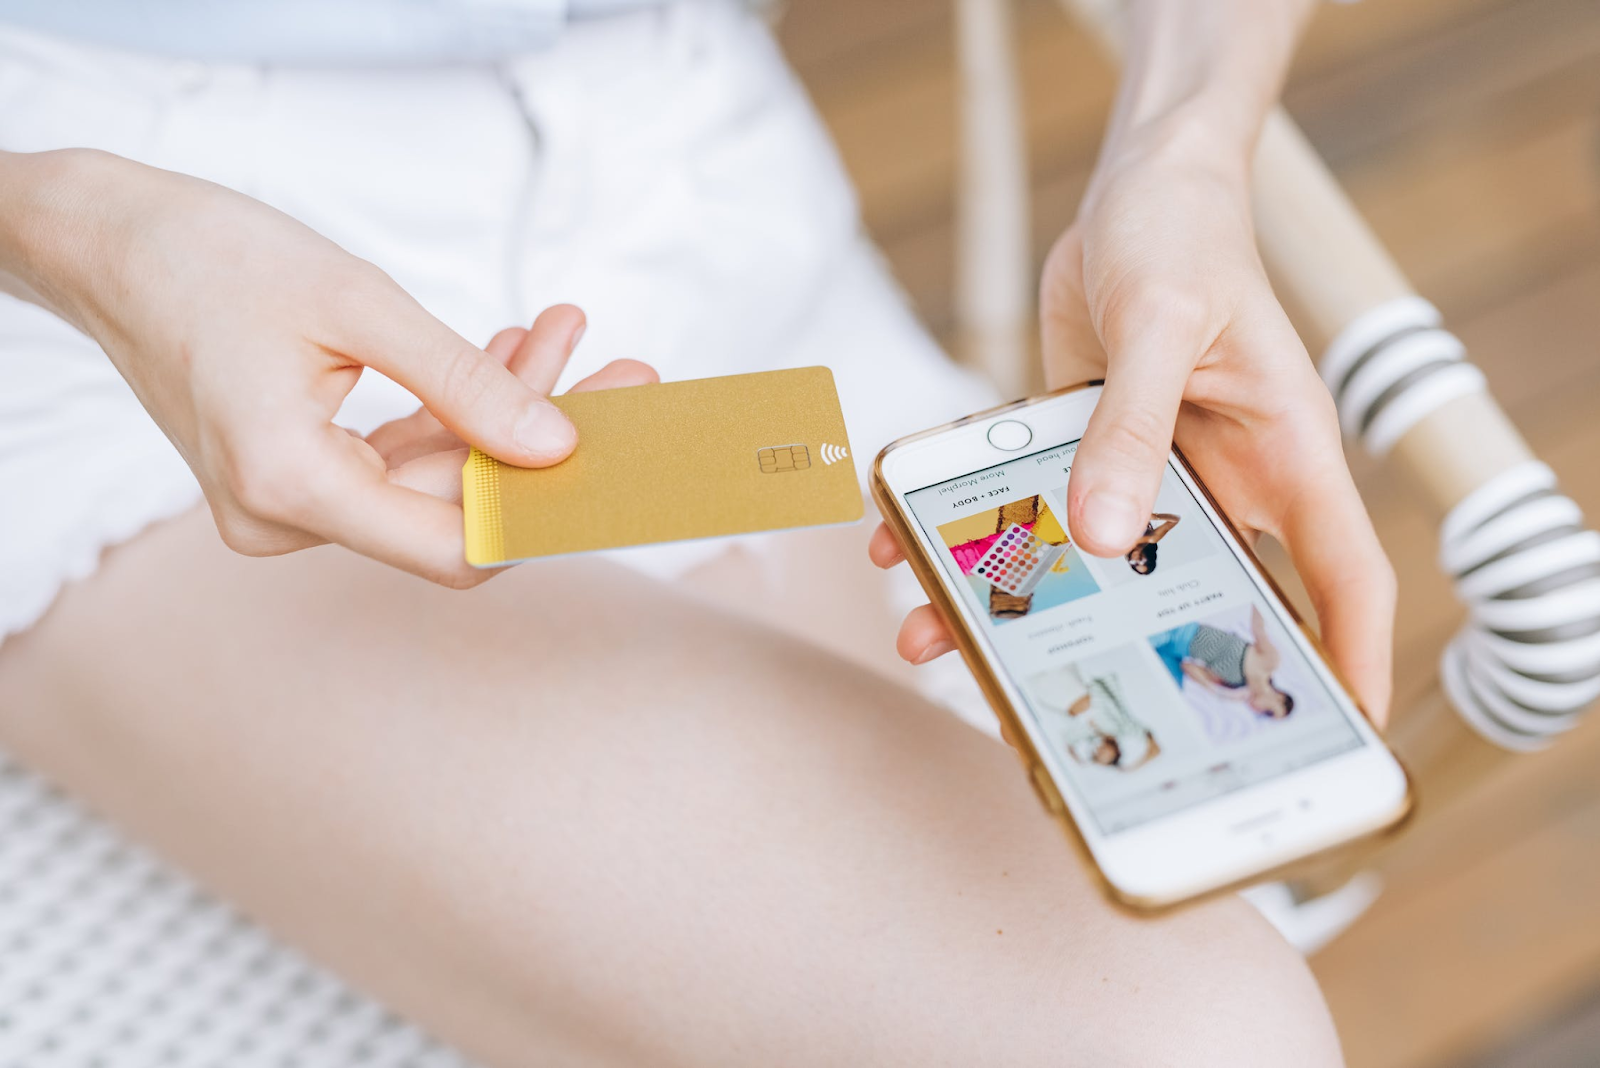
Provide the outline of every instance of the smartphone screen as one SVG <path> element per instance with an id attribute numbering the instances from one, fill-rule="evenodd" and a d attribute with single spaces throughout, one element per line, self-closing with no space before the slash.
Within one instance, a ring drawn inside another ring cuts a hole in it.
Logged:
<path id="1" fill-rule="evenodd" d="M 1066 530 L 1066 493 L 1077 440 L 904 494 L 906 503 L 940 557 L 1025 707 L 1017 711 L 1033 718 L 1053 773 L 1074 787 L 1103 835 L 1111 835 L 1360 747 L 1365 743 L 1320 672 L 1271 606 L 1274 598 L 1241 563 L 1170 461 L 1142 538 L 1126 557 L 1093 558 L 1077 550 Z"/>

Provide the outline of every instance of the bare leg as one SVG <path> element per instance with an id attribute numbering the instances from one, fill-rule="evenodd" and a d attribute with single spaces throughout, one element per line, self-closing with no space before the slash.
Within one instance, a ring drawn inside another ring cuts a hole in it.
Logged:
<path id="1" fill-rule="evenodd" d="M 767 628 L 797 635 L 842 659 L 864 666 L 906 687 L 915 686 L 914 669 L 895 653 L 893 637 L 906 610 L 926 597 L 898 605 L 893 587 L 899 582 L 914 582 L 909 575 L 881 570 L 870 563 L 864 547 L 870 528 L 859 525 L 784 532 L 781 549 L 769 544 L 758 553 L 739 544 L 690 571 L 675 587 L 720 610 L 760 622 Z M 876 516 L 876 505 L 866 503 L 867 515 Z"/>
<path id="2" fill-rule="evenodd" d="M 490 1064 L 1321 1065 L 1339 1061 L 1329 1019 L 1304 966 L 1244 905 L 1227 898 L 1151 923 L 1108 909 L 1039 809 L 1009 753 L 873 674 L 595 562 L 524 567 L 466 595 L 439 590 L 333 549 L 259 562 L 229 555 L 202 514 L 191 514 L 120 549 L 91 581 L 69 591 L 37 629 L 0 649 L 0 740 L 306 949 Z"/>

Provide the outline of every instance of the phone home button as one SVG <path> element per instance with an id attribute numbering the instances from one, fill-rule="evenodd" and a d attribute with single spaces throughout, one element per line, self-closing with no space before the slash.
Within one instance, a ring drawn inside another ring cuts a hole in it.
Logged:
<path id="1" fill-rule="evenodd" d="M 1028 445 L 1032 438 L 1032 430 L 1025 424 L 1016 420 L 1002 420 L 992 425 L 987 432 L 988 441 L 996 448 L 1006 451 L 1016 451 Z"/>

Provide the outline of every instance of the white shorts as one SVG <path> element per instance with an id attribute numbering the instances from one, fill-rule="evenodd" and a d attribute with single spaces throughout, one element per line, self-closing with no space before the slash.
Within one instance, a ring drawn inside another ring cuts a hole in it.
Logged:
<path id="1" fill-rule="evenodd" d="M 433 314 L 476 343 L 563 300 L 585 308 L 591 325 L 566 377 L 567 383 L 620 356 L 646 360 L 669 380 L 821 363 L 834 369 L 859 466 L 891 438 L 993 403 L 990 387 L 952 365 L 918 326 L 860 227 L 852 193 L 825 133 L 761 21 L 731 2 L 692 2 L 574 26 L 554 49 L 496 65 L 399 69 L 285 69 L 153 59 L 0 28 L 0 148 L 21 152 L 84 145 L 215 181 L 270 203 L 387 271 Z M 200 502 L 189 470 L 94 343 L 37 307 L 0 295 L 0 637 L 26 628 L 44 613 L 64 583 L 91 574 L 102 550 Z M 416 400 L 393 383 L 368 371 L 342 409 L 339 421 L 363 431 L 416 408 Z M 714 542 L 621 553 L 624 560 L 654 574 L 671 574 L 719 550 Z"/>

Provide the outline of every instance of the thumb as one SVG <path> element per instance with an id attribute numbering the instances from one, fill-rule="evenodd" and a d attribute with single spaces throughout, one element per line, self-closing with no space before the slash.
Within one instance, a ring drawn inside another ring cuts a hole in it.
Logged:
<path id="1" fill-rule="evenodd" d="M 568 419 L 548 398 L 522 382 L 503 363 L 450 330 L 396 286 L 391 293 L 409 306 L 404 314 L 375 315 L 375 324 L 357 339 L 349 354 L 410 390 L 436 418 L 462 440 L 507 463 L 523 466 L 547 466 L 563 460 L 576 446 L 577 431 Z"/>
<path id="2" fill-rule="evenodd" d="M 1153 348 L 1110 353 L 1104 388 L 1074 459 L 1068 485 L 1068 527 L 1079 546 L 1094 556 L 1111 557 L 1127 552 L 1150 519 L 1168 457 L 1177 416 L 1191 364 L 1171 358 L 1172 347 L 1159 352 Z"/>

